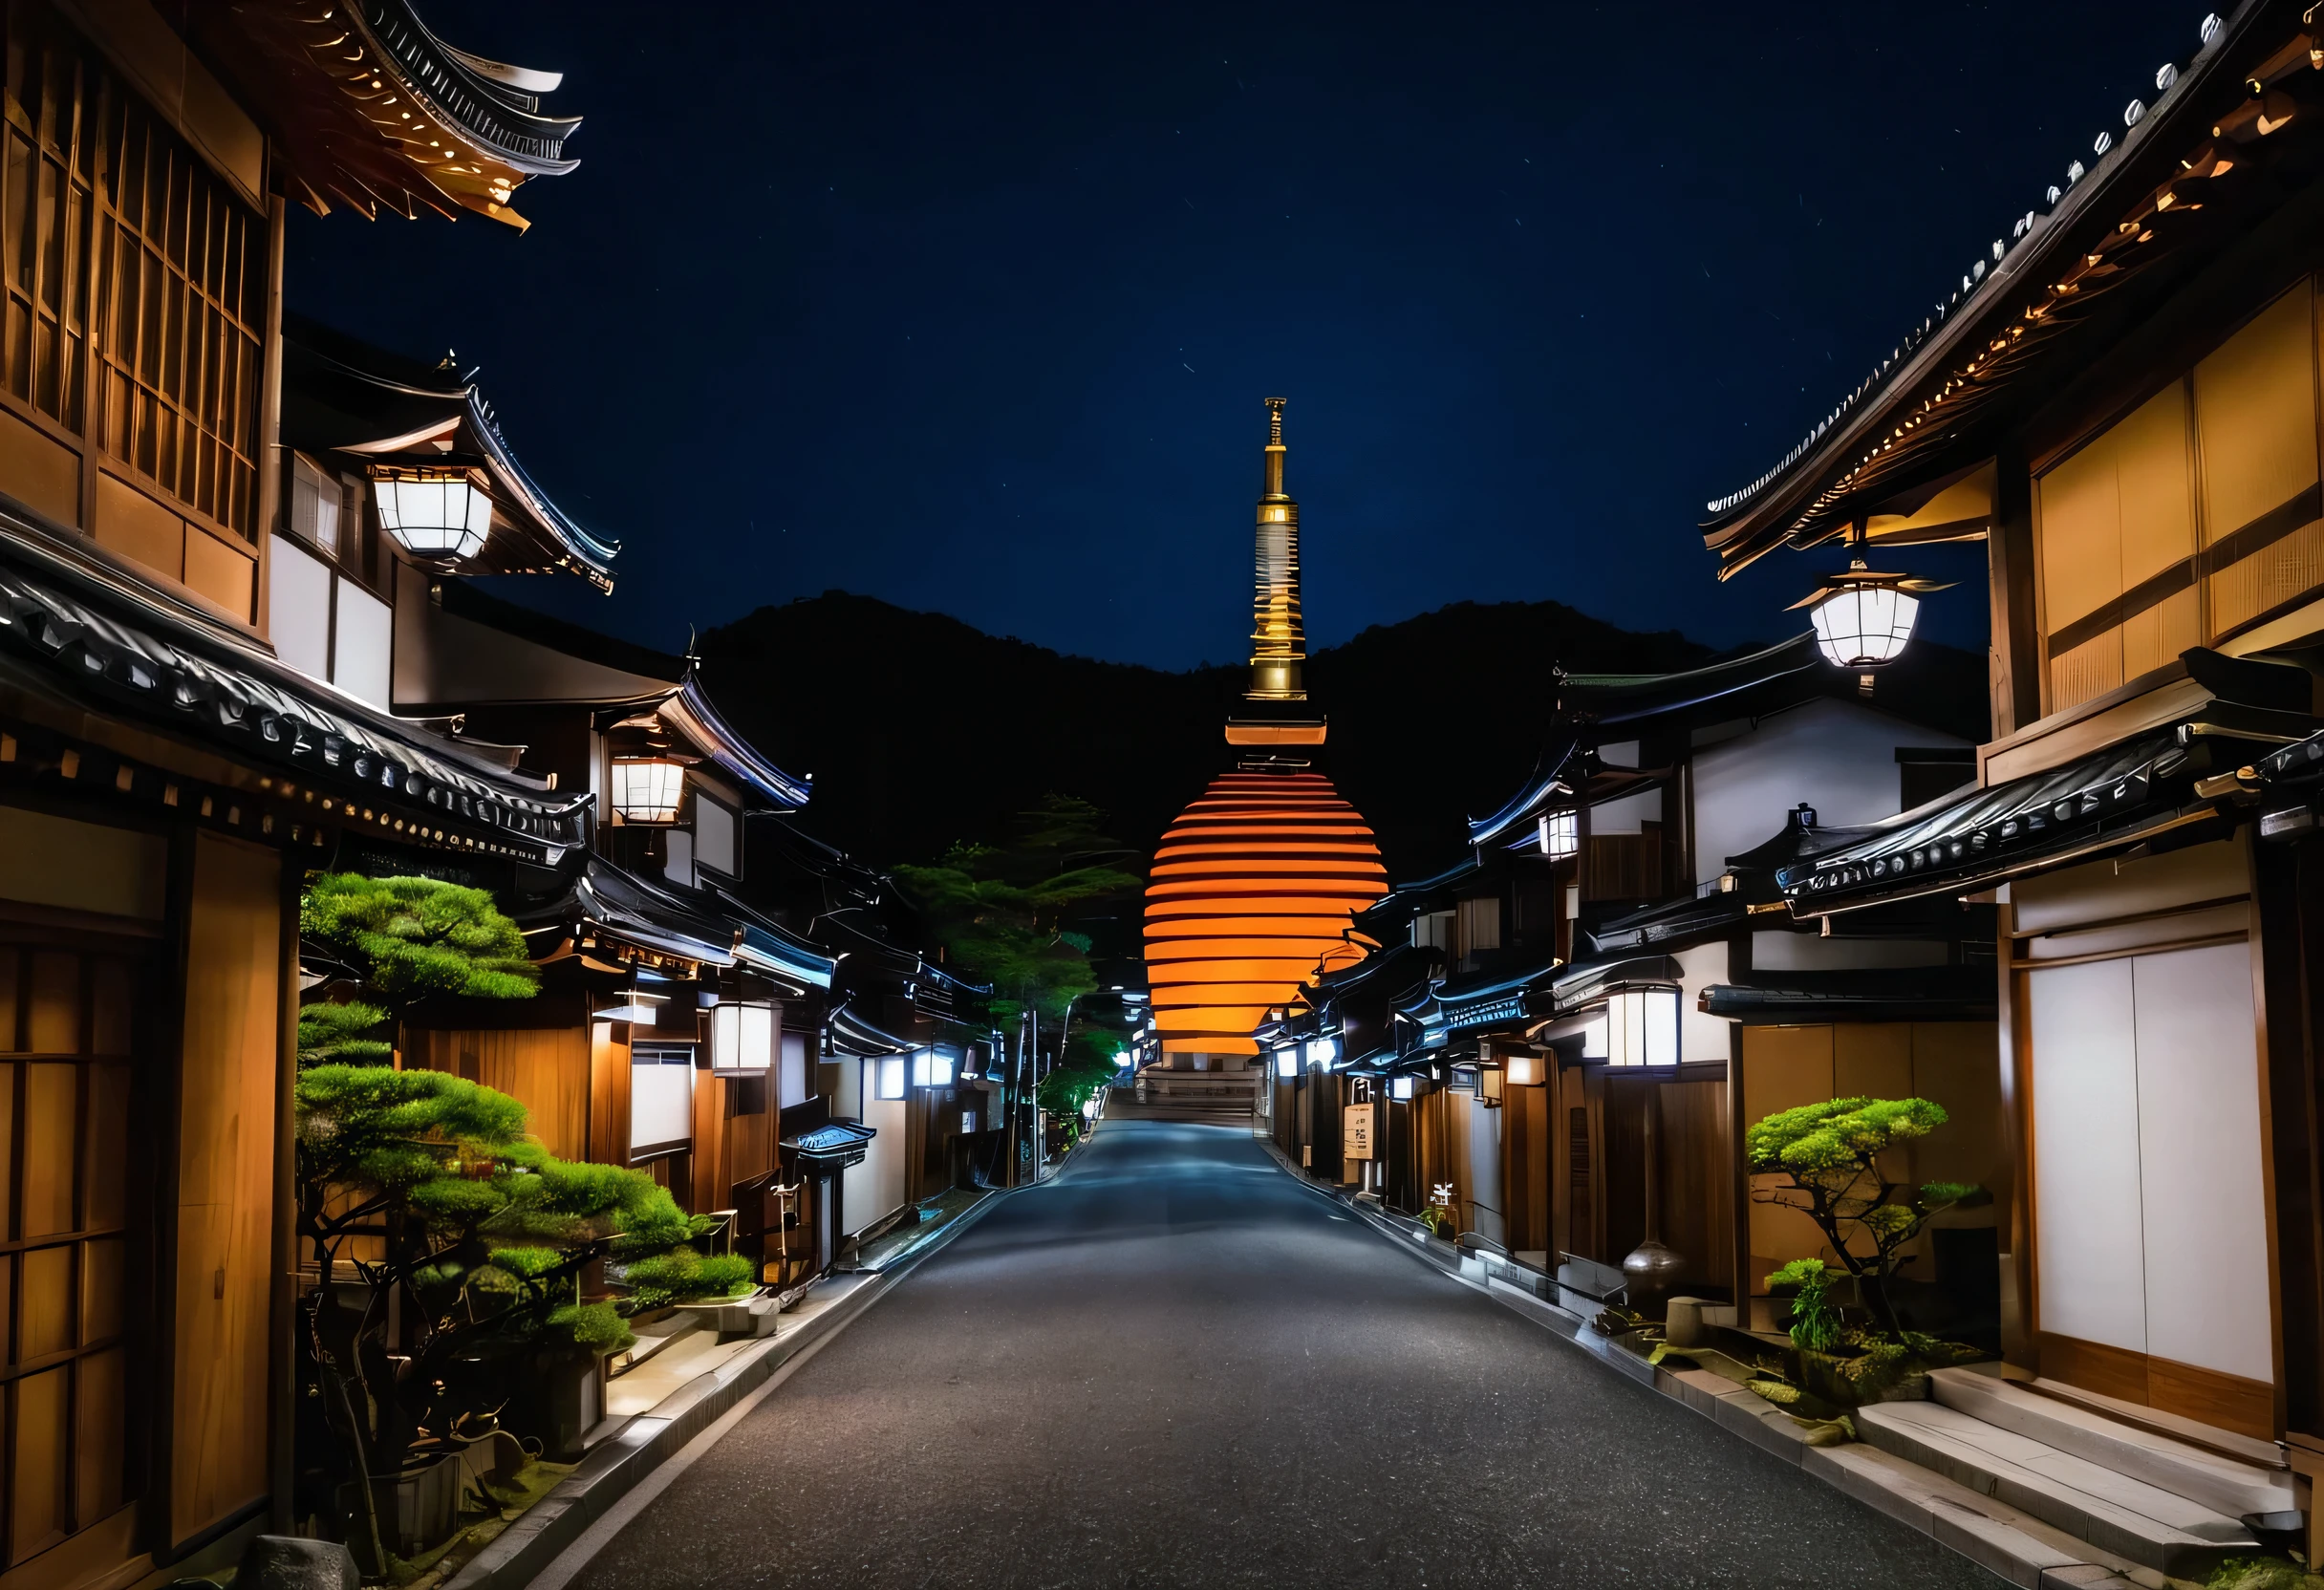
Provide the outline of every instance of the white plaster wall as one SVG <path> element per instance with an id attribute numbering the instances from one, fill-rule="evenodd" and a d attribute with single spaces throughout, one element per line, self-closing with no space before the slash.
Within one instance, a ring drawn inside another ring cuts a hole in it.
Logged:
<path id="1" fill-rule="evenodd" d="M 1817 810 L 1821 827 L 1862 825 L 1895 814 L 1900 808 L 1900 772 L 1893 756 L 1898 747 L 1963 746 L 1969 742 L 1897 720 L 1865 704 L 1823 698 L 1760 720 L 1747 733 L 1697 751 L 1693 760 L 1693 803 L 1698 887 L 1722 873 L 1727 857 L 1756 847 L 1779 831 L 1793 807 L 1804 801 Z"/>
<path id="2" fill-rule="evenodd" d="M 905 1200 L 906 1101 L 865 1098 L 861 1123 L 873 1128 L 878 1134 L 866 1144 L 866 1159 L 843 1171 L 842 1199 L 845 1235 L 851 1235 L 898 1209 Z"/>
<path id="3" fill-rule="evenodd" d="M 1723 941 L 1699 945 L 1679 953 L 1675 957 L 1683 972 L 1679 1042 L 1681 1062 L 1728 1062 L 1731 1058 L 1730 1033 L 1732 1023 L 1729 1019 L 1708 1014 L 1697 1009 L 1697 999 L 1705 988 L 1728 980 L 1729 972 L 1728 945 Z"/>
<path id="4" fill-rule="evenodd" d="M 281 662 L 317 680 L 328 680 L 332 570 L 291 539 L 277 534 L 273 539 L 269 597 L 269 636 Z"/>
<path id="5" fill-rule="evenodd" d="M 341 577 L 336 582 L 336 613 L 333 680 L 340 689 L 383 711 L 392 709 L 393 609 L 354 582 Z"/>

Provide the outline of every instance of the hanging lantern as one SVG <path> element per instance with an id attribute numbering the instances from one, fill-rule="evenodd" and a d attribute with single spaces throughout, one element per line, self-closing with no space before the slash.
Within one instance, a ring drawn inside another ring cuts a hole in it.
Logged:
<path id="1" fill-rule="evenodd" d="M 1826 577 L 1821 587 L 1791 609 L 1809 609 L 1819 653 L 1834 666 L 1862 673 L 1896 660 L 1913 634 L 1920 596 L 1950 586 L 1907 575 L 1869 571 L 1861 552 L 1865 528 L 1860 520 L 1851 534 L 1859 549 L 1846 571 Z"/>
<path id="2" fill-rule="evenodd" d="M 672 759 L 651 757 L 622 757 L 613 759 L 611 770 L 611 805 L 626 824 L 674 824 L 683 794 L 684 765 Z"/>
<path id="3" fill-rule="evenodd" d="M 492 508 L 490 496 L 474 484 L 465 469 L 379 466 L 374 470 L 373 491 L 382 526 L 406 550 L 422 559 L 455 561 L 473 557 L 482 548 L 490 530 Z"/>

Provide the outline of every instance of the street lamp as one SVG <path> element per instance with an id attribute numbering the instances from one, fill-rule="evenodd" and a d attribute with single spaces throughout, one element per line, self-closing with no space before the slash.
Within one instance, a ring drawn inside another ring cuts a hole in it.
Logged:
<path id="1" fill-rule="evenodd" d="M 1892 662 L 1903 653 L 1914 631 L 1920 595 L 1947 589 L 1948 585 L 1904 574 L 1871 571 L 1862 555 L 1864 526 L 1860 520 L 1850 532 L 1855 548 L 1848 570 L 1827 576 L 1819 588 L 1790 610 L 1808 609 L 1820 654 L 1834 666 L 1859 672 L 1864 693 L 1870 694 L 1872 670 Z"/>
<path id="2" fill-rule="evenodd" d="M 475 556 L 490 531 L 492 509 L 491 498 L 472 483 L 466 469 L 391 466 L 382 464 L 374 470 L 373 492 L 382 525 L 405 549 L 423 559 L 456 561 Z"/>

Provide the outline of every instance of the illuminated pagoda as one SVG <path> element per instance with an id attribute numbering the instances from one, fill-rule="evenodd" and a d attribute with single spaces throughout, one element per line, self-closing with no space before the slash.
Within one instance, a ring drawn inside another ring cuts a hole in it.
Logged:
<path id="1" fill-rule="evenodd" d="M 1325 742 L 1326 721 L 1309 708 L 1304 686 L 1297 504 L 1283 490 L 1282 398 L 1269 398 L 1270 427 L 1257 522 L 1252 679 L 1246 698 L 1257 711 L 1228 720 L 1225 741 L 1245 753 L 1237 767 L 1215 780 L 1171 825 L 1157 850 L 1147 892 L 1145 936 L 1154 1019 L 1165 1069 L 1241 1071 L 1258 1050 L 1251 1034 L 1271 1009 L 1292 1001 L 1304 979 L 1361 958 L 1366 946 L 1347 936 L 1352 913 L 1386 892 L 1386 874 L 1369 826 L 1307 759 Z"/>

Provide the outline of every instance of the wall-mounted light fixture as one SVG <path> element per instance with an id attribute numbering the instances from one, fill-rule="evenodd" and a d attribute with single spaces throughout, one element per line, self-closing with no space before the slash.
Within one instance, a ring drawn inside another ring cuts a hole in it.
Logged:
<path id="1" fill-rule="evenodd" d="M 1507 1085 L 1520 1086 L 1539 1085 L 1544 1080 L 1542 1057 L 1532 1053 L 1513 1052 L 1503 1057 Z"/>
<path id="2" fill-rule="evenodd" d="M 1504 1099 L 1505 1072 L 1498 1064 L 1480 1065 L 1476 1073 L 1478 1100 L 1486 1107 L 1500 1107 Z"/>
<path id="3" fill-rule="evenodd" d="M 722 1000 L 711 1012 L 712 1066 L 715 1071 L 755 1074 L 766 1072 L 773 1065 L 776 1027 L 771 1003 Z"/>
<path id="4" fill-rule="evenodd" d="M 1279 1078 L 1286 1080 L 1296 1079 L 1300 1068 L 1300 1052 L 1297 1045 L 1285 1044 L 1275 1049 L 1276 1073 Z"/>
<path id="5" fill-rule="evenodd" d="M 1335 1039 L 1320 1038 L 1308 1042 L 1305 1046 L 1307 1062 L 1311 1068 L 1322 1070 L 1330 1068 L 1338 1057 L 1339 1046 Z"/>
<path id="6" fill-rule="evenodd" d="M 1668 986 L 1622 989 L 1608 997 L 1604 1027 L 1603 1057 L 1611 1066 L 1653 1066 L 1677 1064 L 1679 1058 L 1679 991 Z"/>
<path id="7" fill-rule="evenodd" d="M 675 822 L 682 799 L 684 784 L 684 765 L 673 759 L 653 757 L 616 757 L 611 765 L 611 805 L 626 823 L 648 824 L 669 824 Z"/>
<path id="8" fill-rule="evenodd" d="M 1538 843 L 1541 854 L 1553 860 L 1567 859 L 1577 854 L 1579 849 L 1578 816 L 1574 810 L 1546 812 L 1538 819 Z"/>
<path id="9" fill-rule="evenodd" d="M 382 526 L 416 558 L 455 562 L 475 556 L 490 531 L 492 505 L 489 496 L 474 484 L 465 469 L 413 467 L 380 465 L 373 471 L 373 492 Z"/>
<path id="10" fill-rule="evenodd" d="M 1390 1080 L 1389 1092 L 1391 1099 L 1398 1102 L 1409 1102 L 1413 1099 L 1415 1092 L 1415 1078 L 1409 1074 L 1396 1076 Z"/>

